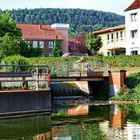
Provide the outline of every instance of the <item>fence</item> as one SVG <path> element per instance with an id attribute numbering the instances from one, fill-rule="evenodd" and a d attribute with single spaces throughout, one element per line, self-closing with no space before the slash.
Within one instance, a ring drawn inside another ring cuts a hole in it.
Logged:
<path id="1" fill-rule="evenodd" d="M 50 65 L 49 66 L 51 73 L 51 77 L 71 77 L 73 74 L 73 76 L 78 75 L 81 77 L 82 76 L 87 76 L 90 72 L 90 76 L 93 71 L 95 73 L 97 71 L 109 72 L 107 71 L 110 70 L 110 66 L 96 61 L 91 61 L 93 62 L 84 62 L 86 63 L 78 62 L 74 62 L 76 63 L 70 62 L 54 63 Z"/>
<path id="2" fill-rule="evenodd" d="M 0 65 L 0 89 L 2 90 L 7 89 L 5 90 L 11 89 L 9 90 L 14 89 L 14 90 L 16 89 L 23 88 L 21 89 L 36 90 L 48 89 L 50 88 L 49 86 L 50 82 L 49 77 L 50 73 L 49 72 L 49 67 L 46 65 L 18 65 L 12 64 L 14 65 Z"/>

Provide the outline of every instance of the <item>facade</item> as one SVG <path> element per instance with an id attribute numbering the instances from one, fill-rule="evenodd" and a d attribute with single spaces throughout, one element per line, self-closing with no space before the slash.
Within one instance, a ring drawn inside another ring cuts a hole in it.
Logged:
<path id="1" fill-rule="evenodd" d="M 99 35 L 102 39 L 102 48 L 98 52 L 104 55 L 115 55 L 119 54 L 134 55 L 140 54 L 140 0 L 134 0 L 132 4 L 125 10 L 125 25 L 122 25 L 114 27 L 108 28 L 101 30 L 95 31 L 94 34 Z"/>
<path id="2" fill-rule="evenodd" d="M 113 27 L 100 30 L 94 32 L 95 35 L 99 35 L 102 39 L 102 46 L 100 50 L 99 49 L 99 53 L 105 55 L 105 56 L 114 55 L 121 54 L 125 54 L 125 27 L 124 25 L 120 25 L 120 26 Z"/>
<path id="3" fill-rule="evenodd" d="M 56 38 L 61 41 L 62 52 L 64 53 L 68 51 L 68 34 L 69 24 L 54 24 L 51 26 L 47 25 L 43 25 L 39 24 L 40 25 L 30 24 L 16 24 L 17 28 L 21 29 L 23 37 L 31 47 L 36 48 L 38 47 L 43 49 L 43 56 L 52 56 L 52 53 L 51 53 L 54 46 L 54 42 L 56 39 Z"/>
<path id="4" fill-rule="evenodd" d="M 140 0 L 134 0 L 134 1 L 125 11 L 125 19 L 126 41 L 126 55 L 135 55 L 140 54 Z"/>

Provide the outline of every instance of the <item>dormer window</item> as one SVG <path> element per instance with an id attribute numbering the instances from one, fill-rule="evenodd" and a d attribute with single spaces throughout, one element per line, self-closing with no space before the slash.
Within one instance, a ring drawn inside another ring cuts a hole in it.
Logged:
<path id="1" fill-rule="evenodd" d="M 130 21 L 133 22 L 137 21 L 137 13 L 134 13 L 130 14 Z"/>

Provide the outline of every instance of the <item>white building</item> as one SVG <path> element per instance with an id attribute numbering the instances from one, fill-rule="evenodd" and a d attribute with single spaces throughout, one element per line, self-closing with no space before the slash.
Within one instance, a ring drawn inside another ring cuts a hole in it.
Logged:
<path id="1" fill-rule="evenodd" d="M 119 54 L 134 55 L 140 54 L 140 0 L 134 0 L 132 4 L 127 8 L 126 7 L 125 14 L 125 25 L 122 25 L 105 29 L 97 31 L 94 32 L 94 34 L 101 36 L 102 40 L 102 47 L 99 51 L 99 53 L 106 55 L 115 55 Z"/>
<path id="2" fill-rule="evenodd" d="M 126 55 L 135 55 L 140 54 L 140 0 L 134 0 L 134 1 L 125 11 L 125 23 L 126 39 Z"/>
<path id="3" fill-rule="evenodd" d="M 95 35 L 99 35 L 102 39 L 102 46 L 100 50 L 99 49 L 99 53 L 105 55 L 105 56 L 116 55 L 121 54 L 125 54 L 125 49 L 126 51 L 125 46 L 126 46 L 125 43 L 125 25 L 121 25 L 119 26 L 113 27 L 105 29 L 104 29 L 94 32 Z"/>

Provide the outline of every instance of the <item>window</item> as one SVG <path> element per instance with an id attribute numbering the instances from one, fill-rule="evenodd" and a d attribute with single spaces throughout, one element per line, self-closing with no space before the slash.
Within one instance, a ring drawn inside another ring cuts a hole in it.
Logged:
<path id="1" fill-rule="evenodd" d="M 49 48 L 53 48 L 54 44 L 53 41 L 49 41 L 48 44 Z"/>
<path id="2" fill-rule="evenodd" d="M 137 34 L 138 30 L 131 30 L 130 32 L 131 38 L 136 38 L 137 36 Z"/>
<path id="3" fill-rule="evenodd" d="M 113 42 L 114 37 L 113 36 L 113 32 L 111 35 L 111 42 Z"/>
<path id="4" fill-rule="evenodd" d="M 133 22 L 137 21 L 137 13 L 134 13 L 130 14 L 130 21 Z"/>
<path id="5" fill-rule="evenodd" d="M 33 41 L 33 48 L 37 48 L 38 46 L 38 42 L 37 41 Z"/>
<path id="6" fill-rule="evenodd" d="M 116 32 L 116 41 L 118 41 L 118 32 Z"/>
<path id="7" fill-rule="evenodd" d="M 131 55 L 138 55 L 138 51 L 134 50 L 136 51 L 131 51 Z"/>
<path id="8" fill-rule="evenodd" d="M 39 46 L 40 48 L 44 48 L 44 41 L 39 41 Z"/>
<path id="9" fill-rule="evenodd" d="M 109 34 L 107 34 L 107 43 L 109 43 Z"/>
<path id="10" fill-rule="evenodd" d="M 120 40 L 123 40 L 123 31 L 120 31 Z"/>

